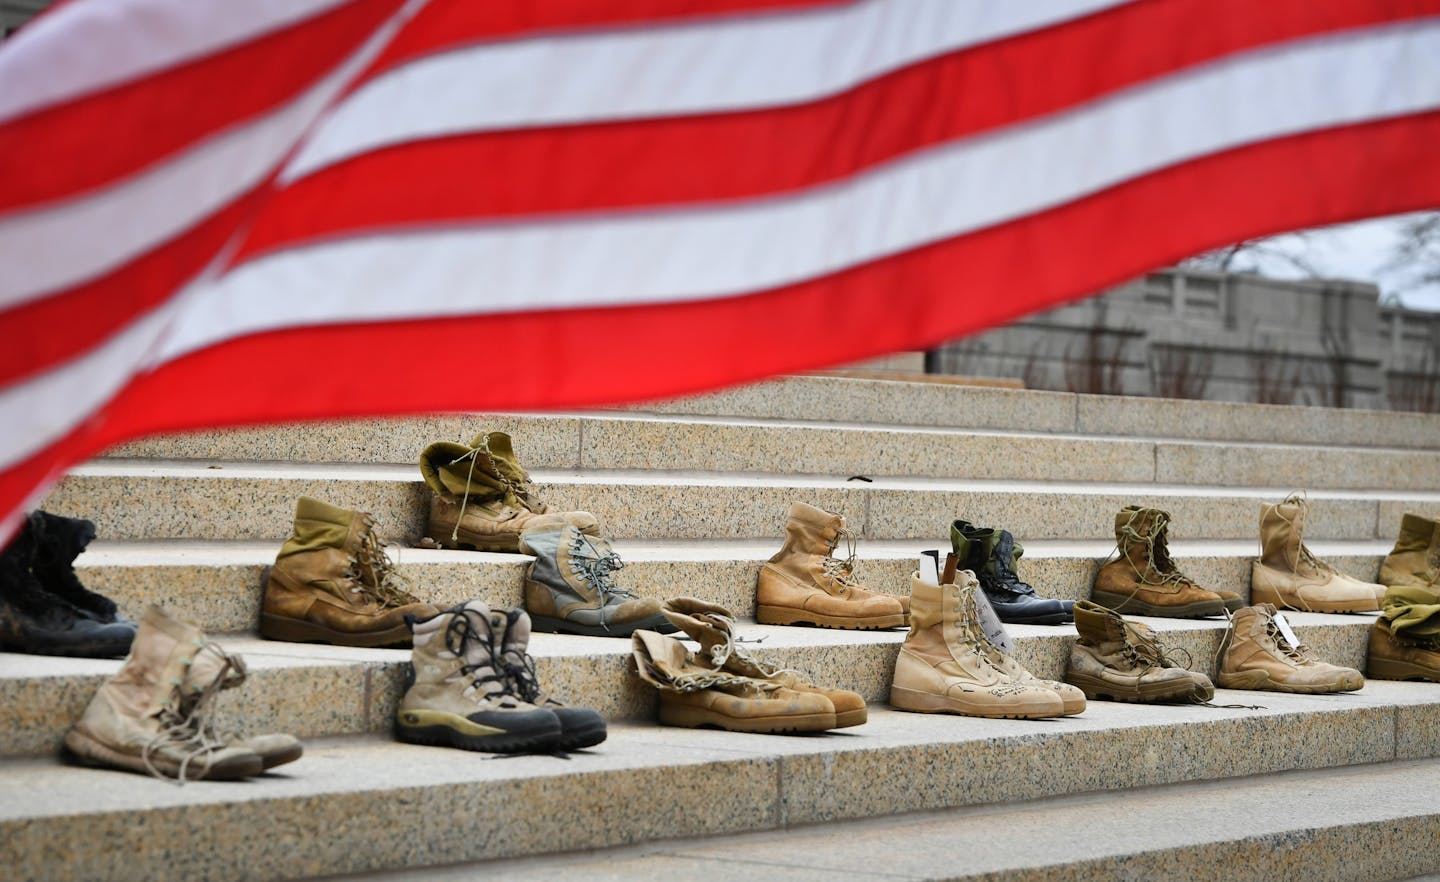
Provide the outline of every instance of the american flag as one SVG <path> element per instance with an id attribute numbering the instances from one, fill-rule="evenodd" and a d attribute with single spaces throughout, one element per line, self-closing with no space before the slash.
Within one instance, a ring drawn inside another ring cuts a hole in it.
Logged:
<path id="1" fill-rule="evenodd" d="M 935 343 L 1083 295 L 1197 251 L 1264 233 L 1440 205 L 1440 0 L 353 0 L 71 0 L 0 45 L 0 515 L 11 519 L 73 463 L 125 438 L 164 431 L 340 416 L 578 406 L 671 395 Z"/>

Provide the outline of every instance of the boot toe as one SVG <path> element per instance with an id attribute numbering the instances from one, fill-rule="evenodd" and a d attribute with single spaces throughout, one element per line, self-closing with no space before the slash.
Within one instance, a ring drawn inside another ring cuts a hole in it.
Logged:
<path id="1" fill-rule="evenodd" d="M 607 725 L 603 717 L 597 712 L 589 708 L 573 707 L 547 707 L 559 721 L 561 730 L 559 749 L 566 751 L 583 749 L 597 745 L 605 741 L 608 735 Z"/>

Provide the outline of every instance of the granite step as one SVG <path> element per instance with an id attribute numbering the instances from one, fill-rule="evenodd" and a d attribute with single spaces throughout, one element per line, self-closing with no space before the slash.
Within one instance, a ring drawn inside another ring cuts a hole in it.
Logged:
<path id="1" fill-rule="evenodd" d="M 133 617 L 154 603 L 214 633 L 252 630 L 259 617 L 263 572 L 274 560 L 280 541 L 205 542 L 186 539 L 143 542 L 96 542 L 76 561 L 82 581 L 112 598 Z M 616 580 L 637 595 L 651 597 L 695 596 L 722 605 L 738 616 L 754 616 L 754 587 L 761 564 L 780 548 L 780 538 L 764 541 L 616 541 L 615 546 L 626 566 Z M 391 546 L 388 552 L 411 591 L 424 600 L 445 607 L 474 597 L 502 607 L 521 606 L 524 573 L 532 558 L 527 555 L 436 550 Z M 1111 541 L 1026 541 L 1019 574 L 1046 596 L 1075 600 L 1088 598 L 1097 568 L 1114 551 Z M 1184 571 L 1202 585 L 1249 595 L 1250 565 L 1258 550 L 1255 540 L 1176 542 L 1170 549 Z M 858 543 L 858 576 L 870 589 L 899 596 L 910 592 L 909 578 L 921 548 L 949 549 L 948 537 L 925 541 L 867 540 Z M 1315 541 L 1309 545 L 1318 556 L 1352 576 L 1372 581 L 1390 545 L 1387 541 Z"/>
<path id="2" fill-rule="evenodd" d="M 1377 446 L 1322 446 L 1107 437 L 1060 433 L 1008 432 L 822 422 L 759 421 L 701 416 L 571 414 L 567 415 L 484 415 L 319 423 L 167 436 L 129 444 L 112 451 L 112 457 L 216 461 L 353 462 L 413 465 L 423 447 L 436 440 L 468 441 L 480 430 L 509 431 L 527 468 L 601 470 L 657 469 L 808 474 L 1079 481 L 1097 480 L 1238 486 L 1283 484 L 1296 487 L 1396 488 L 1440 485 L 1440 451 Z"/>
<path id="3" fill-rule="evenodd" d="M 508 758 L 392 743 L 380 737 L 312 742 L 302 760 L 245 783 L 195 782 L 182 787 L 133 774 L 67 766 L 47 757 L 0 762 L 0 859 L 16 879 L 289 878 L 400 869 L 792 828 L 804 825 L 1172 784 L 1425 759 L 1440 755 L 1440 689 L 1422 684 L 1373 683 L 1360 693 L 1338 696 L 1264 695 L 1264 709 L 1094 703 L 1078 718 L 1036 721 L 983 720 L 875 709 L 865 727 L 813 737 L 766 736 L 632 724 L 615 726 L 605 745 L 569 757 L 531 756 Z M 1249 702 L 1252 694 L 1220 692 L 1220 703 Z M 1330 787 L 1332 793 L 1356 793 L 1356 787 Z"/>
<path id="4" fill-rule="evenodd" d="M 1401 412 L 1202 401 L 970 387 L 898 381 L 796 376 L 707 395 L 639 406 L 633 410 L 684 415 L 706 415 L 1034 431 L 1139 437 L 1434 449 L 1440 415 Z"/>
<path id="5" fill-rule="evenodd" d="M 248 732 L 280 730 L 306 737 L 389 732 L 411 652 L 405 649 L 369 649 L 267 641 L 249 634 L 220 635 L 222 645 L 243 655 L 252 671 L 249 683 L 220 697 L 221 723 Z M 82 660 L 0 653 L 0 756 L 52 753 L 101 683 L 121 666 L 120 660 Z M 765 625 L 743 620 L 739 630 L 745 651 L 770 664 L 805 672 L 817 682 L 859 692 L 870 702 L 885 702 L 903 630 L 857 632 Z M 616 720 L 652 720 L 655 713 L 655 694 L 634 673 L 629 639 L 535 634 L 530 642 L 540 681 L 553 693 Z M 1337 615 L 1289 613 L 1297 633 L 1322 659 L 1363 670 L 1372 614 Z M 1156 629 L 1175 658 L 1193 669 L 1213 674 L 1216 652 L 1227 625 L 1224 619 L 1188 620 L 1140 618 Z M 1073 625 L 1008 627 L 1016 643 L 1016 658 L 1038 677 L 1062 678 L 1075 632 Z M 1248 704 L 1267 704 L 1269 697 L 1254 693 Z"/>
<path id="6" fill-rule="evenodd" d="M 1440 761 L 1430 759 L 1264 774 L 1238 779 L 1166 785 L 1129 792 L 1059 797 L 1015 805 L 974 807 L 754 833 L 668 841 L 594 852 L 364 875 L 366 882 L 455 882 L 499 878 L 517 882 L 575 882 L 604 878 L 652 882 L 701 877 L 709 882 L 751 882 L 758 877 L 779 882 L 843 881 L 881 878 L 917 882 L 957 882 L 974 879 L 1009 882 L 1040 879 L 1093 880 L 1164 878 L 1222 882 L 1238 879 L 1383 880 L 1440 872 L 1440 853 L 1433 847 L 1440 820 L 1435 794 Z"/>
<path id="7" fill-rule="evenodd" d="M 1270 486 L 1238 488 L 1146 483 L 875 478 L 870 480 L 721 472 L 608 471 L 535 472 L 540 494 L 554 508 L 593 511 L 611 538 L 678 539 L 749 539 L 782 535 L 786 511 L 797 500 L 844 514 L 857 535 L 877 539 L 931 537 L 957 515 L 978 523 L 999 524 L 1028 539 L 1096 539 L 1113 535 L 1114 512 L 1132 503 L 1171 510 L 1175 539 L 1246 539 L 1255 535 L 1260 503 L 1281 500 L 1292 488 Z M 283 539 L 291 528 L 295 499 L 303 494 L 374 514 L 386 535 L 408 545 L 422 536 L 431 494 L 413 468 L 400 466 L 111 460 L 79 466 L 57 486 L 41 506 L 53 512 L 93 519 L 104 539 Z M 1311 492 L 1312 511 L 1306 534 L 1312 540 L 1393 539 L 1403 511 L 1440 515 L 1440 491 L 1327 489 Z"/>

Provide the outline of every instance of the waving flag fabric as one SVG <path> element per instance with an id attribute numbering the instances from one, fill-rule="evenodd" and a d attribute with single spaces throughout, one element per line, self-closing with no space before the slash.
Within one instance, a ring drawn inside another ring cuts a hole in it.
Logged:
<path id="1" fill-rule="evenodd" d="M 0 512 L 11 517 L 71 464 L 123 439 L 158 431 L 338 416 L 586 405 L 671 395 L 938 342 L 1094 291 L 1199 250 L 1264 233 L 1440 205 L 1440 0 L 607 0 L 71 0 L 0 46 Z"/>

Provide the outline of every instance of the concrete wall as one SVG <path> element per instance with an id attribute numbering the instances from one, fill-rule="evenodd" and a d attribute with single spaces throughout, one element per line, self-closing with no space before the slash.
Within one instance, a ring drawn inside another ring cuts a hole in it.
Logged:
<path id="1" fill-rule="evenodd" d="M 1440 356 L 1440 315 L 1380 305 L 1374 285 L 1342 280 L 1282 281 L 1253 276 L 1178 269 L 1158 272 L 1085 301 L 1033 315 L 1010 326 L 950 343 L 931 353 L 928 364 L 934 372 L 1017 377 L 1033 388 L 1175 397 L 1374 408 L 1440 410 Z"/>

